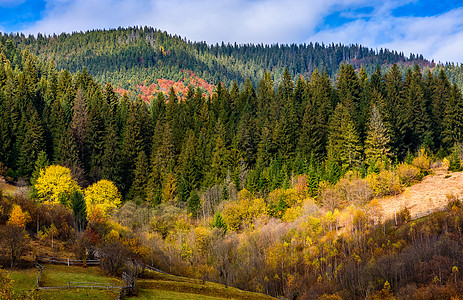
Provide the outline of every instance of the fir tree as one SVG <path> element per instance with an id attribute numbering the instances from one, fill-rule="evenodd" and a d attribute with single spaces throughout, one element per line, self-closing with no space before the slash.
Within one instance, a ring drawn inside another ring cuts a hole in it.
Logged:
<path id="1" fill-rule="evenodd" d="M 385 160 L 390 154 L 390 149 L 389 145 L 390 139 L 387 128 L 385 126 L 382 120 L 382 117 L 376 105 L 373 105 L 372 107 L 370 119 L 369 126 L 367 133 L 367 137 L 365 143 L 365 154 L 367 163 L 373 164 L 380 159 Z"/>
<path id="2" fill-rule="evenodd" d="M 71 127 L 78 149 L 80 158 L 83 162 L 83 160 L 85 153 L 84 151 L 88 119 L 86 102 L 84 98 L 81 90 L 79 89 L 76 94 L 76 98 L 74 102 L 74 106 L 73 111 L 74 112 L 71 123 Z"/>
<path id="3" fill-rule="evenodd" d="M 86 228 L 87 222 L 87 209 L 86 204 L 83 193 L 79 191 L 74 191 L 70 196 L 71 207 L 76 225 L 78 231 L 82 231 Z"/>
<path id="4" fill-rule="evenodd" d="M 36 162 L 40 152 L 45 150 L 45 135 L 43 127 L 40 119 L 37 113 L 35 112 L 32 117 L 27 127 L 27 131 L 20 150 L 20 154 L 18 164 L 19 169 L 21 174 L 24 175 L 30 176 L 33 170 L 34 163 Z"/>
<path id="5" fill-rule="evenodd" d="M 41 171 L 45 169 L 49 164 L 49 163 L 46 152 L 44 151 L 40 151 L 34 166 L 34 169 L 32 173 L 30 182 L 32 187 L 31 192 L 31 198 L 35 198 L 37 196 L 37 192 L 35 189 L 35 185 L 37 180 L 40 175 Z"/>
<path id="6" fill-rule="evenodd" d="M 361 152 L 360 142 L 354 124 L 348 111 L 340 102 L 334 112 L 330 124 L 329 135 L 327 148 L 328 160 L 339 164 L 345 169 L 359 164 Z"/>
<path id="7" fill-rule="evenodd" d="M 456 143 L 463 143 L 463 100 L 461 92 L 456 85 L 453 85 L 451 91 L 450 98 L 446 106 L 444 119 L 443 120 L 443 141 L 447 147 Z"/>
<path id="8" fill-rule="evenodd" d="M 101 175 L 102 179 L 106 179 L 112 181 L 121 188 L 122 183 L 120 163 L 120 150 L 119 145 L 118 138 L 115 131 L 111 125 L 107 129 L 104 146 L 104 150 L 102 158 L 102 166 Z"/>
<path id="9" fill-rule="evenodd" d="M 135 163 L 134 178 L 132 185 L 129 192 L 127 196 L 128 199 L 133 200 L 138 204 L 146 200 L 146 195 L 145 191 L 148 179 L 148 160 L 146 155 L 144 151 L 141 151 L 138 155 Z"/>

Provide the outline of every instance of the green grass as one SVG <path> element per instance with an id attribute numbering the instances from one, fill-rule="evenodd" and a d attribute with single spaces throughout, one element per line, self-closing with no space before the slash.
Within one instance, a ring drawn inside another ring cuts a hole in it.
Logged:
<path id="1" fill-rule="evenodd" d="M 128 298 L 133 300 L 137 299 L 142 300 L 148 299 L 171 300 L 177 300 L 177 299 L 181 300 L 185 299 L 186 300 L 199 300 L 203 299 L 208 300 L 222 300 L 227 298 L 222 298 L 202 295 L 200 294 L 195 294 L 179 292 L 170 291 L 162 290 L 152 290 L 142 289 L 136 297 L 132 297 Z"/>
<path id="2" fill-rule="evenodd" d="M 73 266 L 55 265 L 50 265 L 46 264 L 43 273 L 41 281 L 41 286 L 60 286 L 67 285 L 68 281 L 75 282 L 90 282 L 113 283 L 118 286 L 122 286 L 122 282 L 120 279 L 108 277 L 105 274 L 99 267 L 88 267 L 86 268 Z"/>
<path id="3" fill-rule="evenodd" d="M 225 288 L 222 284 L 207 282 L 203 285 L 200 280 L 148 271 L 145 271 L 145 277 L 138 280 L 139 291 L 138 296 L 128 297 L 133 300 L 156 299 L 163 299 L 168 300 L 181 299 L 201 300 L 248 299 L 267 300 L 275 298 L 262 294 L 243 291 L 232 287 Z M 53 265 L 45 264 L 41 281 L 41 286 L 66 286 L 68 281 L 75 282 L 90 282 L 113 283 L 119 286 L 123 286 L 120 279 L 106 276 L 104 272 L 98 267 L 70 267 L 62 265 Z M 72 289 L 70 290 L 55 290 L 51 291 L 39 290 L 39 296 L 43 299 L 94 299 L 98 300 L 113 299 L 117 298 L 118 292 L 114 291 L 83 289 Z M 16 295 L 20 295 L 30 290 L 35 290 L 38 271 L 35 267 L 29 269 L 15 270 L 9 271 L 12 279 L 14 279 L 14 290 Z"/>
<path id="4" fill-rule="evenodd" d="M 210 282 L 206 282 L 203 286 L 201 281 L 196 279 L 157 273 L 148 271 L 146 274 L 148 278 L 138 279 L 138 285 L 140 291 L 138 297 L 133 297 L 130 299 L 216 299 L 259 299 L 266 300 L 275 298 L 262 294 L 244 291 L 231 287 L 225 288 L 225 286 L 221 284 Z"/>
<path id="5" fill-rule="evenodd" d="M 90 282 L 113 283 L 118 286 L 122 285 L 122 281 L 116 278 L 107 277 L 101 269 L 97 267 L 89 267 L 87 268 L 58 265 L 52 265 L 44 264 L 45 268 L 42 273 L 41 286 L 66 286 L 68 281 L 77 282 Z M 42 290 L 38 292 L 40 297 L 45 300 L 50 299 L 94 299 L 99 300 L 112 299 L 116 299 L 118 295 L 119 291 L 114 291 L 83 289 L 73 289 L 69 290 L 62 290 L 46 291 Z M 35 268 L 29 269 L 15 270 L 9 271 L 14 283 L 13 289 L 16 295 L 20 295 L 28 291 L 36 288 L 36 282 L 39 271 Z"/>
<path id="6" fill-rule="evenodd" d="M 32 290 L 36 288 L 36 282 L 39 271 L 35 268 L 30 268 L 32 269 L 27 269 L 17 270 L 7 271 L 10 273 L 10 277 L 14 280 L 13 291 L 14 289 L 15 294 L 19 295 L 22 294 L 27 291 Z"/>
<path id="7" fill-rule="evenodd" d="M 74 289 L 72 290 L 40 291 L 39 296 L 44 300 L 68 299 L 71 300 L 76 299 L 93 299 L 98 300 L 117 299 L 119 292 L 101 290 L 81 289 Z"/>

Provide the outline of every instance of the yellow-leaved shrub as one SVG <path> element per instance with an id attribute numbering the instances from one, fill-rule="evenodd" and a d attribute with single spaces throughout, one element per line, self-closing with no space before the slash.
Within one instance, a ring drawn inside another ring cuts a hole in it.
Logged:
<path id="1" fill-rule="evenodd" d="M 404 163 L 401 163 L 396 169 L 398 175 L 401 183 L 407 186 L 419 178 L 420 173 L 420 169 L 418 167 Z"/>
<path id="2" fill-rule="evenodd" d="M 379 196 L 389 195 L 401 192 L 401 188 L 398 176 L 397 174 L 389 170 L 384 169 L 377 173 L 372 173 L 366 176 L 365 180 L 366 179 L 376 197 Z"/>

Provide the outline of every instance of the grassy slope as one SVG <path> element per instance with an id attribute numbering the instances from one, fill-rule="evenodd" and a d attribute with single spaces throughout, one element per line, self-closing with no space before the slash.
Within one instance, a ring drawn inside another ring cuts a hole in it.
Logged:
<path id="1" fill-rule="evenodd" d="M 147 271 L 146 278 L 137 280 L 140 288 L 138 296 L 129 298 L 131 299 L 207 299 L 212 300 L 217 299 L 273 299 L 273 298 L 262 294 L 247 292 L 232 287 L 226 288 L 220 284 L 208 282 L 204 285 L 198 280 L 153 272 Z M 70 267 L 59 265 L 47 265 L 46 263 L 41 282 L 41 286 L 61 286 L 66 285 L 68 281 L 79 282 L 95 282 L 114 283 L 119 286 L 123 285 L 120 279 L 107 277 L 101 269 L 97 267 L 90 267 L 86 268 L 78 267 Z M 46 291 L 39 291 L 40 297 L 44 299 L 81 299 L 86 298 L 97 299 L 117 299 L 118 293 L 104 290 L 78 289 L 72 289 L 70 290 Z M 14 280 L 14 286 L 15 294 L 19 295 L 35 288 L 38 270 L 34 268 L 29 269 L 15 270 L 9 272 Z"/>
<path id="2" fill-rule="evenodd" d="M 452 195 L 461 198 L 463 195 L 463 172 L 448 172 L 442 168 L 434 170 L 433 173 L 427 176 L 421 181 L 409 187 L 403 192 L 396 196 L 389 196 L 378 199 L 382 208 L 383 219 L 393 218 L 395 213 L 407 206 L 413 219 L 424 214 L 428 214 L 432 211 L 440 210 L 446 206 L 449 200 L 448 196 Z"/>
<path id="3" fill-rule="evenodd" d="M 100 268 L 94 267 L 85 268 L 79 267 L 71 267 L 56 265 L 45 265 L 41 281 L 41 286 L 61 286 L 66 285 L 68 281 L 79 282 L 95 282 L 114 283 L 121 287 L 122 281 L 115 278 L 107 277 Z M 45 291 L 39 291 L 40 297 L 44 299 L 82 299 L 86 298 L 97 299 L 117 299 L 118 293 L 113 291 L 82 289 L 73 289 L 71 290 Z M 38 273 L 37 269 L 33 268 L 31 269 L 15 270 L 10 272 L 12 279 L 14 279 L 14 288 L 15 294 L 21 294 L 26 291 L 33 290 L 36 286 L 36 281 Z"/>
<path id="4" fill-rule="evenodd" d="M 130 299 L 263 299 L 275 299 L 263 294 L 248 292 L 231 287 L 225 288 L 225 286 L 217 283 L 206 282 L 203 286 L 201 280 L 170 275 L 147 271 L 144 279 L 139 279 L 138 284 L 140 288 L 140 292 L 138 296 Z"/>

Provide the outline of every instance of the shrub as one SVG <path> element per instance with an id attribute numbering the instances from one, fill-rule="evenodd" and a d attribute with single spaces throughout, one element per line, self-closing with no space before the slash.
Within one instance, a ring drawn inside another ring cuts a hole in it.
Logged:
<path id="1" fill-rule="evenodd" d="M 376 197 L 377 196 L 382 196 L 389 195 L 401 192 L 401 189 L 398 175 L 393 173 L 392 171 L 387 170 L 383 169 L 379 174 L 374 173 L 367 175 L 366 179 Z"/>
<path id="2" fill-rule="evenodd" d="M 418 156 L 413 159 L 412 164 L 414 166 L 421 169 L 421 170 L 425 171 L 429 169 L 431 164 L 431 159 L 426 153 L 425 149 L 421 148 Z"/>
<path id="3" fill-rule="evenodd" d="M 418 180 L 420 174 L 420 170 L 418 167 L 404 163 L 400 163 L 396 170 L 399 178 L 402 185 L 408 186 L 414 181 Z"/>

